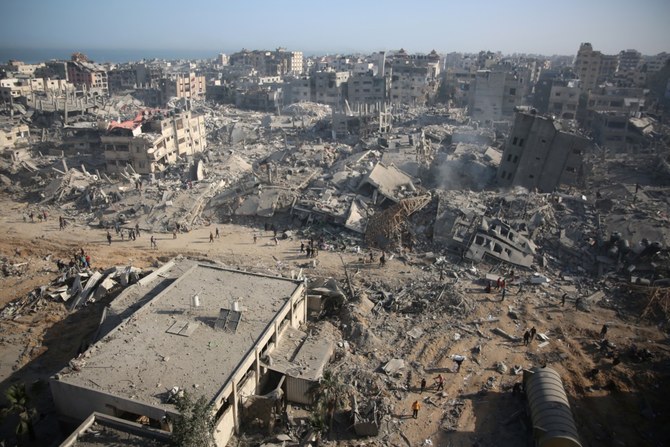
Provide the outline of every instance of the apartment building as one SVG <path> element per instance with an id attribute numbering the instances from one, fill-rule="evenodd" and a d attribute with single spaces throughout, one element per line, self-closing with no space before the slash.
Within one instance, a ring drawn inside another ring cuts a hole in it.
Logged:
<path id="1" fill-rule="evenodd" d="M 164 99 L 166 100 L 172 97 L 194 99 L 204 99 L 206 95 L 206 81 L 204 76 L 199 76 L 192 72 L 186 74 L 180 73 L 160 80 L 159 83 Z"/>
<path id="2" fill-rule="evenodd" d="M 76 61 L 67 61 L 68 81 L 75 85 L 76 89 L 83 89 L 93 94 L 105 96 L 109 94 L 108 79 L 107 71 L 101 65 L 81 60 Z"/>
<path id="3" fill-rule="evenodd" d="M 75 91 L 74 85 L 62 79 L 34 78 L 9 78 L 0 80 L 0 100 L 5 101 L 15 100 L 20 97 L 29 97 L 34 93 L 61 93 Z"/>
<path id="4" fill-rule="evenodd" d="M 548 113 L 560 119 L 571 120 L 576 119 L 581 91 L 579 85 L 579 81 L 574 80 L 570 81 L 554 81 L 550 91 Z"/>
<path id="5" fill-rule="evenodd" d="M 368 104 L 383 103 L 389 98 L 390 92 L 390 84 L 388 76 L 375 76 L 372 70 L 364 73 L 355 73 L 348 79 L 348 100 L 351 105 L 360 104 Z"/>
<path id="6" fill-rule="evenodd" d="M 539 115 L 532 110 L 526 111 L 518 111 L 515 116 L 513 127 L 505 146 L 501 162 L 498 169 L 497 178 L 498 184 L 504 187 L 521 186 L 531 190 L 550 192 L 560 185 L 575 185 L 583 179 L 583 154 L 592 142 L 587 138 L 564 129 L 560 122 L 549 117 Z"/>
<path id="7" fill-rule="evenodd" d="M 522 104 L 529 89 L 527 76 L 510 68 L 497 67 L 493 70 L 478 70 L 471 89 L 470 112 L 472 118 L 484 123 L 492 123 L 505 120 L 511 120 L 514 113 L 514 108 Z"/>
<path id="8" fill-rule="evenodd" d="M 341 107 L 347 97 L 347 82 L 350 76 L 349 72 L 344 72 L 326 71 L 324 72 L 318 72 L 314 74 L 314 100 L 320 103 L 330 105 L 337 108 Z"/>
<path id="9" fill-rule="evenodd" d="M 168 165 L 177 161 L 177 157 L 193 155 L 206 149 L 206 132 L 204 124 L 204 117 L 194 115 L 189 111 L 181 113 L 166 113 L 162 111 L 143 111 L 133 120 L 119 123 L 115 122 L 110 123 L 106 131 L 100 138 L 108 172 L 117 172 L 122 170 L 130 164 L 137 173 L 146 174 L 163 171 Z"/>

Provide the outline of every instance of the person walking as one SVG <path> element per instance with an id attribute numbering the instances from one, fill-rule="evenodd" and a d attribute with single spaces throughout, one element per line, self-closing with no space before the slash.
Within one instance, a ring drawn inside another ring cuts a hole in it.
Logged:
<path id="1" fill-rule="evenodd" d="M 526 330 L 523 336 L 524 341 L 524 345 L 527 346 L 529 344 L 530 340 L 530 334 L 529 330 Z"/>
<path id="2" fill-rule="evenodd" d="M 175 228 L 173 231 L 173 239 L 177 239 L 177 231 Z"/>
<path id="3" fill-rule="evenodd" d="M 536 337 L 537 332 L 536 328 L 533 326 L 530 330 L 530 340 L 531 342 L 534 341 L 535 335 Z"/>
<path id="4" fill-rule="evenodd" d="M 501 302 L 505 300 L 506 293 L 506 289 L 503 285 L 502 290 L 502 295 Z"/>
<path id="5" fill-rule="evenodd" d="M 380 263 L 380 267 L 384 268 L 383 267 L 385 266 L 386 262 L 385 252 L 383 252 L 381 256 L 379 261 Z"/>
<path id="6" fill-rule="evenodd" d="M 301 241 L 300 249 L 300 253 L 304 253 L 305 251 L 305 246 L 304 242 Z"/>
<path id="7" fill-rule="evenodd" d="M 455 355 L 453 358 L 453 359 L 456 364 L 456 371 L 454 372 L 458 373 L 460 370 L 462 364 L 465 359 L 465 357 L 460 355 Z"/>
<path id="8" fill-rule="evenodd" d="M 608 326 L 607 324 L 603 324 L 602 329 L 601 327 L 600 338 L 602 340 L 604 340 L 606 335 L 608 331 Z"/>
<path id="9" fill-rule="evenodd" d="M 110 232 L 108 230 L 107 232 L 107 236 L 106 236 L 108 241 L 108 245 L 111 245 L 112 241 L 112 236 Z"/>
<path id="10" fill-rule="evenodd" d="M 220 238 L 220 234 L 218 226 L 215 230 L 215 236 L 217 239 Z"/>
<path id="11" fill-rule="evenodd" d="M 418 400 L 415 400 L 411 407 L 413 412 L 413 418 L 416 419 L 417 419 L 419 410 L 420 410 L 420 404 Z"/>
<path id="12" fill-rule="evenodd" d="M 136 237 L 140 237 L 141 234 L 140 233 L 139 223 L 136 223 L 135 228 Z"/>
<path id="13" fill-rule="evenodd" d="M 253 235 L 253 243 L 256 244 L 257 242 L 257 235 L 255 232 Z"/>
<path id="14" fill-rule="evenodd" d="M 152 235 L 150 239 L 150 244 L 151 248 L 157 249 L 157 245 L 155 237 Z"/>
<path id="15" fill-rule="evenodd" d="M 568 294 L 566 293 L 565 292 L 562 296 L 561 301 L 561 306 L 563 307 L 565 306 L 566 298 Z"/>
<path id="16" fill-rule="evenodd" d="M 209 241 L 211 243 L 213 243 L 214 239 L 214 235 L 210 230 Z"/>
<path id="17" fill-rule="evenodd" d="M 307 258 L 311 258 L 312 248 L 309 246 L 307 246 L 306 251 L 306 256 Z"/>
<path id="18" fill-rule="evenodd" d="M 434 378 L 434 380 L 436 384 L 436 391 L 439 391 L 444 389 L 444 379 L 440 373 L 438 376 Z"/>
<path id="19" fill-rule="evenodd" d="M 426 380 L 424 376 L 421 380 L 420 385 L 420 390 L 421 394 L 423 393 L 426 387 Z"/>

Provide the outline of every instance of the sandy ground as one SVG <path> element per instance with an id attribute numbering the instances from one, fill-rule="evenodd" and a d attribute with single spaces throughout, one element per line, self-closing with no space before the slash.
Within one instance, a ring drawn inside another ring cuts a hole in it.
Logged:
<path id="1" fill-rule="evenodd" d="M 384 358 L 386 352 L 403 352 L 406 363 L 453 368 L 452 353 L 468 356 L 459 373 L 445 373 L 445 396 L 432 389 L 419 393 L 420 374 L 410 378 L 411 392 L 397 394 L 393 422 L 406 437 L 389 436 L 389 445 L 421 445 L 429 438 L 435 446 L 506 446 L 529 445 L 527 420 L 514 414 L 524 408 L 523 400 L 509 392 L 520 376 L 498 373 L 493 366 L 501 360 L 510 368 L 515 364 L 526 368 L 549 364 L 562 374 L 584 445 L 656 446 L 670 443 L 670 430 L 661 423 L 670 413 L 667 398 L 670 394 L 667 338 L 652 322 L 622 321 L 614 311 L 594 306 L 592 313 L 577 312 L 572 302 L 561 308 L 558 297 L 546 293 L 540 288 L 529 288 L 519 295 L 514 287 L 503 304 L 497 294 L 486 294 L 478 285 L 467 285 L 468 297 L 478 303 L 475 311 L 462 324 L 478 319 L 499 318 L 495 323 L 481 323 L 480 328 L 485 337 L 465 332 L 453 324 L 453 317 L 438 314 L 407 316 L 391 313 L 369 318 L 366 323 L 383 341 L 376 353 L 355 350 L 348 361 L 370 364 L 370 357 Z M 219 261 L 230 266 L 288 275 L 306 265 L 306 274 L 344 278 L 343 263 L 353 265 L 365 254 L 320 252 L 315 269 L 299 252 L 299 240 L 272 242 L 272 234 L 250 226 L 227 224 L 214 225 L 177 236 L 155 233 L 158 249 L 150 249 L 150 234 L 143 233 L 136 241 L 121 241 L 115 234 L 111 246 L 106 239 L 106 230 L 73 225 L 60 232 L 56 214 L 45 223 L 25 223 L 21 215 L 26 206 L 1 197 L 0 253 L 16 262 L 30 263 L 24 276 L 0 278 L 0 306 L 56 278 L 55 258 L 67 259 L 82 247 L 91 255 L 93 267 L 105 268 L 116 265 L 151 266 L 179 254 Z M 60 303 L 49 303 L 46 308 L 12 321 L 0 321 L 0 389 L 22 380 L 29 384 L 48 377 L 66 364 L 95 330 L 103 302 L 88 306 L 71 316 Z M 609 337 L 616 345 L 647 347 L 656 355 L 652 362 L 636 363 L 624 358 L 619 366 L 600 356 L 595 345 L 600 328 L 606 321 L 610 327 Z M 426 277 L 422 271 L 394 259 L 383 270 L 376 265 L 360 271 L 353 277 L 399 285 Z M 550 345 L 540 349 L 537 340 L 527 347 L 491 333 L 494 326 L 520 337 L 531 325 L 550 337 Z M 457 431 L 447 432 L 440 428 L 441 418 L 455 396 L 465 400 Z M 392 338 L 384 338 L 383 327 L 404 319 L 405 328 L 419 325 L 429 330 L 418 340 L 410 339 L 404 331 L 393 332 Z M 54 414 L 48 403 L 48 388 L 40 394 L 42 424 L 37 429 L 44 437 L 54 429 Z M 410 405 L 416 399 L 423 401 L 418 419 L 412 419 Z M 472 361 L 471 350 L 478 344 L 482 348 L 477 363 Z M 511 319 L 507 312 L 510 305 L 516 309 L 520 319 Z M 209 236 L 218 226 L 221 236 L 210 243 Z M 494 385 L 488 392 L 481 392 L 492 376 Z M 357 440 L 341 440 L 339 445 L 359 445 Z M 426 376 L 429 387 L 433 384 L 432 376 Z M 590 378 L 591 370 L 598 369 L 598 373 Z M 252 242 L 254 233 L 258 235 L 257 243 Z M 1 434 L 7 435 L 6 423 Z"/>

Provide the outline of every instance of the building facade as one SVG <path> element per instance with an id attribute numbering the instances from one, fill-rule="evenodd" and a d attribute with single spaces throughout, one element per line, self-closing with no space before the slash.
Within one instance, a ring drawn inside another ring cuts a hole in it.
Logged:
<path id="1" fill-rule="evenodd" d="M 108 79 L 107 71 L 100 65 L 84 61 L 68 61 L 67 65 L 68 73 L 68 80 L 79 89 L 83 89 L 93 94 L 101 95 L 105 96 L 109 94 Z"/>
<path id="2" fill-rule="evenodd" d="M 563 130 L 560 122 L 550 117 L 542 116 L 531 112 L 517 112 L 511 133 L 506 143 L 501 162 L 498 169 L 497 181 L 500 186 L 506 187 L 519 186 L 532 190 L 536 189 L 542 192 L 551 192 L 561 184 L 576 185 L 583 179 L 583 165 L 582 161 L 585 150 L 590 146 L 591 142 L 588 138 Z"/>
<path id="3" fill-rule="evenodd" d="M 138 174 L 147 174 L 163 171 L 168 165 L 177 161 L 177 157 L 191 155 L 203 151 L 206 147 L 206 133 L 203 116 L 195 116 L 189 112 L 185 112 L 168 116 L 161 112 L 143 112 L 134 120 L 121 123 L 112 122 L 104 134 L 100 138 L 108 172 L 118 172 L 124 170 L 130 164 Z"/>

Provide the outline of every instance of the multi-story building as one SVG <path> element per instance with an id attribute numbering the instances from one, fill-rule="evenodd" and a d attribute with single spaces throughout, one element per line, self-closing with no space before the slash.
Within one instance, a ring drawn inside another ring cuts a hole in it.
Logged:
<path id="1" fill-rule="evenodd" d="M 560 119 L 571 120 L 576 119 L 579 105 L 579 100 L 581 92 L 579 85 L 579 81 L 554 81 L 551 90 L 549 101 L 548 113 Z"/>
<path id="2" fill-rule="evenodd" d="M 28 146 L 30 135 L 29 128 L 27 124 L 17 122 L 3 117 L 0 121 L 0 151 L 5 158 L 14 158 L 14 153 L 13 151 L 19 147 Z"/>
<path id="3" fill-rule="evenodd" d="M 647 68 L 647 72 L 650 73 L 658 72 L 666 66 L 670 60 L 670 53 L 663 52 L 653 56 L 645 57 L 644 63 Z"/>
<path id="4" fill-rule="evenodd" d="M 307 77 L 288 79 L 284 84 L 283 93 L 284 91 L 283 98 L 284 104 L 288 104 L 300 102 L 314 101 L 314 89 L 313 78 Z"/>
<path id="5" fill-rule="evenodd" d="M 430 99 L 434 95 L 437 82 L 431 79 L 429 75 L 430 69 L 427 67 L 420 67 L 408 64 L 404 64 L 394 63 L 391 69 L 391 76 L 390 99 L 391 103 L 399 104 L 420 105 L 425 105 Z"/>
<path id="6" fill-rule="evenodd" d="M 172 97 L 194 99 L 204 99 L 206 94 L 206 81 L 204 76 L 199 76 L 191 72 L 192 73 L 184 74 L 180 73 L 159 81 L 160 87 L 163 93 L 164 98 L 167 99 Z"/>
<path id="7" fill-rule="evenodd" d="M 0 80 L 0 100 L 7 101 L 21 97 L 29 97 L 34 93 L 61 93 L 74 91 L 74 85 L 62 79 L 26 78 L 10 78 Z"/>
<path id="8" fill-rule="evenodd" d="M 146 174 L 163 171 L 170 164 L 176 162 L 178 156 L 186 156 L 201 152 L 206 148 L 206 132 L 204 124 L 204 117 L 192 115 L 189 111 L 176 114 L 172 112 L 168 114 L 158 111 L 143 111 L 134 120 L 119 123 L 115 122 L 110 123 L 105 133 L 100 136 L 101 143 L 106 163 L 106 167 L 109 172 L 117 172 L 122 170 L 130 164 L 137 173 Z"/>
<path id="9" fill-rule="evenodd" d="M 349 72 L 344 72 L 326 71 L 324 72 L 318 72 L 314 74 L 314 100 L 320 103 L 330 105 L 337 108 L 341 107 L 347 97 L 347 82 L 349 78 Z"/>
<path id="10" fill-rule="evenodd" d="M 641 65 L 642 57 L 641 53 L 636 50 L 632 49 L 621 51 L 618 55 L 618 59 L 617 72 L 625 72 L 634 71 L 638 69 Z"/>
<path id="11" fill-rule="evenodd" d="M 109 95 L 107 71 L 100 65 L 85 61 L 68 61 L 67 65 L 68 71 L 68 80 L 78 88 L 84 89 L 88 92 L 99 95 Z"/>
<path id="12" fill-rule="evenodd" d="M 530 112 L 517 112 L 512 130 L 506 143 L 501 162 L 498 169 L 497 178 L 498 184 L 504 187 L 521 186 L 531 190 L 537 189 L 542 192 L 551 192 L 561 184 L 576 185 L 583 179 L 583 155 L 585 151 L 592 143 L 588 138 L 563 130 L 560 122 L 550 117 L 538 115 L 531 110 Z"/>
<path id="13" fill-rule="evenodd" d="M 579 78 L 584 89 L 589 90 L 594 88 L 597 86 L 600 74 L 602 59 L 602 53 L 598 51 L 594 51 L 591 43 L 581 43 L 574 64 L 574 68 L 575 72 Z"/>
<path id="14" fill-rule="evenodd" d="M 385 102 L 389 97 L 389 89 L 390 83 L 387 76 L 375 76 L 371 70 L 365 73 L 356 73 L 351 76 L 348 81 L 348 100 L 351 105 L 358 104 L 372 104 Z"/>
<path id="15" fill-rule="evenodd" d="M 473 119 L 486 123 L 490 123 L 512 119 L 515 108 L 523 103 L 529 89 L 527 71 L 517 72 L 510 68 L 506 69 L 497 68 L 493 70 L 481 70 L 477 71 L 473 86 L 471 86 L 470 113 Z"/>
<path id="16" fill-rule="evenodd" d="M 137 75 L 134 67 L 124 66 L 122 67 L 116 67 L 108 72 L 108 83 L 110 92 L 113 93 L 124 91 L 131 90 L 137 87 Z"/>
<path id="17" fill-rule="evenodd" d="M 310 338 L 298 329 L 307 319 L 307 299 L 303 282 L 234 270 L 188 260 L 174 260 L 161 267 L 160 274 L 142 278 L 143 287 L 129 287 L 109 306 L 115 309 L 100 328 L 101 336 L 87 351 L 50 379 L 50 389 L 56 409 L 63 418 L 72 422 L 82 422 L 95 412 L 115 417 L 117 427 L 125 421 L 145 420 L 149 426 L 170 429 L 166 421 L 180 416 L 172 398 L 186 391 L 198 397 L 203 396 L 212 407 L 214 420 L 213 435 L 216 446 L 225 447 L 234 433 L 239 433 L 243 426 L 255 418 L 262 418 L 266 428 L 274 426 L 276 413 L 271 409 L 278 401 L 260 397 L 273 392 L 291 402 L 310 403 L 307 391 L 319 378 L 333 351 L 332 342 Z M 157 445 L 147 440 L 140 440 L 136 445 Z M 253 396 L 262 401 L 254 408 Z M 136 306 L 136 302 L 147 302 L 142 306 Z M 170 434 L 154 429 L 159 434 Z"/>
<path id="18" fill-rule="evenodd" d="M 287 51 L 283 48 L 278 48 L 276 51 L 256 50 L 251 51 L 244 49 L 229 56 L 229 64 L 233 66 L 248 66 L 253 68 L 262 76 L 280 76 L 289 75 L 298 76 L 302 74 L 303 70 L 303 53 L 298 51 Z"/>

